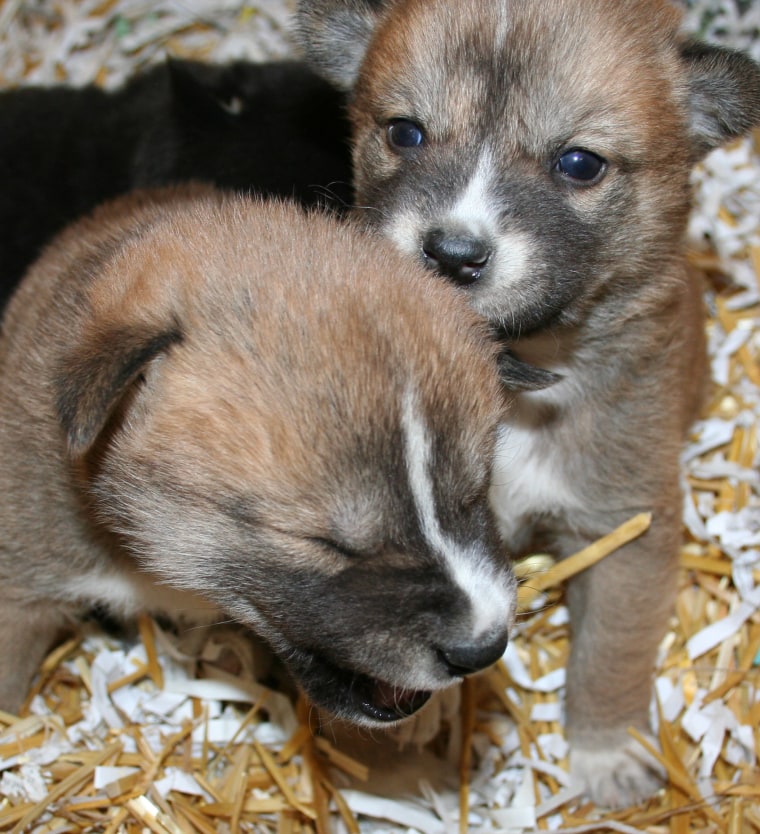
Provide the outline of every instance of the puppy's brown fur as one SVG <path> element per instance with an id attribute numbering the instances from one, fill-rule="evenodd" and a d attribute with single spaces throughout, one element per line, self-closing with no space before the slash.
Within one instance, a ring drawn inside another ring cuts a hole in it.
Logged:
<path id="1" fill-rule="evenodd" d="M 674 592 L 680 528 L 679 451 L 703 389 L 704 355 L 700 287 L 686 275 L 683 254 L 691 166 L 710 149 L 760 122 L 760 69 L 746 56 L 685 40 L 678 32 L 679 13 L 668 0 L 476 0 L 309 0 L 299 8 L 301 34 L 312 63 L 351 94 L 356 194 L 366 220 L 411 257 L 466 288 L 472 303 L 508 340 L 503 369 L 508 384 L 521 384 L 514 360 L 548 370 L 546 389 L 521 393 L 502 434 L 492 496 L 506 544 L 516 553 L 538 543 L 563 557 L 642 509 L 655 513 L 650 532 L 572 583 L 569 595 L 574 635 L 568 671 L 567 725 L 573 746 L 570 766 L 596 800 L 605 804 L 630 803 L 656 786 L 626 728 L 646 729 L 654 654 L 666 627 Z"/>
<path id="2" fill-rule="evenodd" d="M 503 406 L 491 342 L 464 298 L 391 250 L 328 218 L 199 189 L 134 196 L 101 210 L 64 233 L 29 273 L 6 311 L 0 350 L 0 706 L 17 708 L 41 656 L 59 631 L 94 603 L 126 616 L 144 608 L 191 620 L 213 617 L 217 608 L 261 633 L 317 704 L 349 719 L 374 724 L 394 721 L 420 707 L 428 695 L 500 656 L 514 609 L 514 581 L 502 557 L 487 495 L 496 432 Z"/>

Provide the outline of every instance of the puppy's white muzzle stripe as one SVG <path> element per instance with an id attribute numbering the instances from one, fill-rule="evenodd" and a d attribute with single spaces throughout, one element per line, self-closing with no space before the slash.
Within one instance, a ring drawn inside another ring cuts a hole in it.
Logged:
<path id="1" fill-rule="evenodd" d="M 491 238 L 495 236 L 499 226 L 499 219 L 494 198 L 491 192 L 492 184 L 499 181 L 491 150 L 484 146 L 471 178 L 449 212 L 444 215 L 444 225 L 465 230 L 471 234 Z"/>
<path id="2" fill-rule="evenodd" d="M 401 205 L 389 214 L 382 231 L 399 250 L 417 259 L 423 258 L 423 240 L 432 229 L 441 229 L 454 234 L 465 234 L 481 239 L 491 250 L 486 270 L 481 278 L 469 287 L 473 306 L 481 315 L 498 320 L 507 315 L 514 302 L 512 292 L 531 276 L 540 247 L 532 235 L 505 223 L 499 198 L 494 194 L 494 184 L 499 183 L 501 176 L 490 147 L 484 146 L 469 180 L 451 202 L 445 205 L 432 205 L 423 210 L 413 205 Z"/>
<path id="3" fill-rule="evenodd" d="M 408 390 L 404 396 L 402 420 L 408 477 L 422 531 L 431 549 L 442 557 L 452 579 L 470 601 L 473 639 L 497 628 L 501 629 L 506 619 L 511 617 L 513 601 L 507 584 L 489 562 L 484 552 L 475 545 L 463 547 L 442 531 L 436 510 L 433 487 L 430 472 L 431 443 L 427 428 L 420 414 L 415 393 Z"/>

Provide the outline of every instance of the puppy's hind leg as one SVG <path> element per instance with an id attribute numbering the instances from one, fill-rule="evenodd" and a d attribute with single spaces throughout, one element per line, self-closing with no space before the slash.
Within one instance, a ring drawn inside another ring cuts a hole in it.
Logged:
<path id="1" fill-rule="evenodd" d="M 66 633 L 67 619 L 60 609 L 44 601 L 20 603 L 14 600 L 0 599 L 0 634 L 4 635 L 0 649 L 0 709 L 15 714 L 23 703 L 32 680 L 47 652 Z"/>
<path id="2" fill-rule="evenodd" d="M 660 768 L 628 731 L 631 726 L 646 736 L 649 732 L 649 708 L 657 649 L 665 633 L 676 590 L 679 525 L 674 520 L 660 517 L 644 535 L 575 578 L 570 584 L 568 595 L 573 632 L 567 674 L 567 726 L 571 749 L 571 774 L 599 806 L 620 807 L 638 803 L 662 785 Z"/>

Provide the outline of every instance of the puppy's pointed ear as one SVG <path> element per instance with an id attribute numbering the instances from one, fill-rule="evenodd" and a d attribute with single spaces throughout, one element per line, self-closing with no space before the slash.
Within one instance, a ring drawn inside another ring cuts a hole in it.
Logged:
<path id="1" fill-rule="evenodd" d="M 347 91 L 353 87 L 373 33 L 384 9 L 388 4 L 388 0 L 299 0 L 296 13 L 297 35 L 308 61 L 316 71 L 340 89 Z"/>
<path id="2" fill-rule="evenodd" d="M 165 329 L 143 325 L 119 327 L 91 334 L 60 362 L 55 378 L 58 416 L 67 437 L 70 454 L 74 457 L 81 457 L 92 447 L 119 403 L 149 362 L 182 340 L 181 330 L 175 321 Z"/>
<path id="3" fill-rule="evenodd" d="M 228 65 L 216 65 L 168 57 L 166 63 L 173 105 L 176 113 L 187 119 L 196 126 L 203 116 L 210 121 L 234 119 L 243 108 L 246 97 L 250 97 L 254 91 L 242 89 L 238 79 L 247 66 L 241 61 Z M 246 71 L 246 79 L 249 89 L 252 85 L 254 70 Z"/>
<path id="4" fill-rule="evenodd" d="M 506 348 L 500 354 L 498 358 L 498 365 L 499 375 L 503 385 L 510 391 L 536 391 L 545 389 L 561 381 L 563 377 L 557 373 L 528 364 L 519 359 Z"/>
<path id="5" fill-rule="evenodd" d="M 748 56 L 732 50 L 688 40 L 682 48 L 681 53 L 688 75 L 691 136 L 696 159 L 729 140 L 745 133 L 760 123 L 760 66 Z"/>

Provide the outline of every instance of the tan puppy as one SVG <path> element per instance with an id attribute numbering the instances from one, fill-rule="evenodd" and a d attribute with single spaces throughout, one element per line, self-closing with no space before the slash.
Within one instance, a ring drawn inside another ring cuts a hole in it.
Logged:
<path id="1" fill-rule="evenodd" d="M 460 294 L 392 250 L 326 218 L 201 189 L 133 196 L 104 209 L 66 231 L 28 274 L 6 312 L 0 351 L 0 708 L 16 709 L 43 654 L 59 632 L 95 603 L 124 617 L 146 608 L 191 621 L 213 617 L 215 607 L 264 636 L 314 702 L 349 720 L 375 725 L 394 722 L 416 711 L 434 691 L 490 664 L 503 653 L 515 606 L 514 579 L 502 555 L 487 496 L 497 430 L 503 407 L 494 354 L 485 327 Z"/>
<path id="2" fill-rule="evenodd" d="M 545 390 L 522 392 L 502 433 L 491 498 L 506 542 L 514 554 L 541 545 L 564 557 L 642 509 L 654 511 L 653 527 L 645 536 L 571 583 L 569 597 L 574 633 L 567 685 L 567 726 L 572 742 L 571 769 L 598 803 L 628 804 L 657 786 L 627 728 L 647 729 L 653 662 L 672 607 L 680 530 L 679 454 L 684 434 L 696 411 L 703 380 L 703 328 L 699 288 L 686 276 L 683 254 L 691 166 L 710 149 L 760 122 L 760 70 L 748 57 L 682 39 L 675 4 L 660 0 L 310 0 L 299 7 L 302 39 L 314 65 L 351 95 L 356 196 L 366 219 L 410 257 L 467 289 L 472 303 L 505 337 L 504 380 L 524 386 L 526 363 L 544 371 Z"/>

